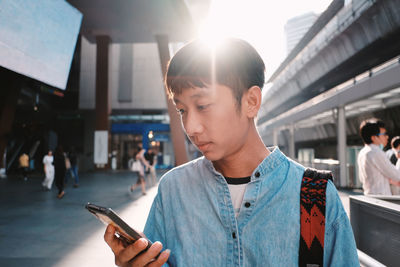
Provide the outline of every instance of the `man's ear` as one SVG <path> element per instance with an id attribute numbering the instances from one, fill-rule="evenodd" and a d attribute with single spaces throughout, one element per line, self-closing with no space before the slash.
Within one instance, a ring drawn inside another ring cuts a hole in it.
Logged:
<path id="1" fill-rule="evenodd" d="M 244 95 L 245 106 L 245 110 L 244 111 L 249 118 L 254 118 L 256 117 L 261 105 L 262 97 L 261 88 L 257 86 L 252 86 Z"/>

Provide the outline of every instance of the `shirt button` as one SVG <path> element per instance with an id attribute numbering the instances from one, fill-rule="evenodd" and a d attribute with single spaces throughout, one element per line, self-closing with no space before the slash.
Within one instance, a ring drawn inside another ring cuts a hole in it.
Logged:
<path id="1" fill-rule="evenodd" d="M 258 177 L 256 178 L 260 177 L 260 172 L 257 171 L 255 174 L 255 177 Z"/>
<path id="2" fill-rule="evenodd" d="M 246 208 L 248 208 L 252 205 L 248 202 L 246 202 L 245 205 Z"/>
<path id="3" fill-rule="evenodd" d="M 232 238 L 235 239 L 236 239 L 236 233 L 234 232 L 232 232 Z"/>

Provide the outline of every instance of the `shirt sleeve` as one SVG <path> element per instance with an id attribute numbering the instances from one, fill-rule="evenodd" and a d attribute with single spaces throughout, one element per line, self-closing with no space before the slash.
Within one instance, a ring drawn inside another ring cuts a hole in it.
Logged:
<path id="1" fill-rule="evenodd" d="M 360 265 L 358 257 L 356 245 L 351 225 L 336 189 L 333 184 L 329 180 L 327 187 L 326 196 L 326 222 L 324 246 L 324 266 L 347 266 L 351 267 L 355 266 L 359 267 Z"/>
<path id="2" fill-rule="evenodd" d="M 370 155 L 374 157 L 368 162 L 372 162 L 383 176 L 388 179 L 392 179 L 395 180 L 400 181 L 400 171 L 384 156 L 383 152 L 379 151 L 382 153 L 374 153 Z"/>
<path id="3" fill-rule="evenodd" d="M 163 246 L 163 250 L 167 249 L 166 244 L 165 232 L 164 215 L 161 208 L 161 202 L 159 194 L 158 193 L 154 200 L 148 216 L 144 230 L 144 233 L 149 240 L 154 243 L 156 241 L 157 241 L 161 242 Z M 163 265 L 164 267 L 168 267 L 170 266 L 168 262 Z"/>

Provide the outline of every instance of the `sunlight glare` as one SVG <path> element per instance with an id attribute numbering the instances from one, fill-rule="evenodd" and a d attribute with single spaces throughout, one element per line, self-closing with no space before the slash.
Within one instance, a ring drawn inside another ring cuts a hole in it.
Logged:
<path id="1" fill-rule="evenodd" d="M 207 18 L 200 26 L 199 34 L 199 38 L 207 44 L 211 46 L 215 46 L 218 42 L 227 37 L 236 37 L 237 30 L 235 29 L 235 25 L 231 25 L 234 18 L 238 11 L 236 9 L 238 6 L 236 1 L 218 0 L 220 1 L 212 1 L 209 13 Z M 229 12 L 227 12 L 227 7 L 229 7 Z"/>
<path id="2" fill-rule="evenodd" d="M 217 46 L 220 41 L 224 38 L 228 36 L 223 33 L 217 30 L 219 29 L 211 27 L 209 23 L 208 22 L 204 24 L 202 24 L 200 29 L 199 38 L 204 44 L 208 46 L 213 47 Z"/>
<path id="3" fill-rule="evenodd" d="M 212 0 L 207 18 L 201 24 L 199 28 L 198 37 L 203 40 L 208 45 L 213 46 L 217 44 L 220 39 L 227 37 L 234 37 L 243 39 L 247 41 L 256 48 L 265 62 L 267 67 L 267 74 L 271 75 L 272 73 L 286 57 L 286 47 L 284 30 L 284 26 L 288 19 L 312 11 L 318 13 L 323 12 L 332 0 L 313 0 L 303 1 L 283 0 L 279 1 L 249 0 L 245 1 L 239 0 Z"/>
<path id="4" fill-rule="evenodd" d="M 99 225 L 93 229 L 92 235 L 85 240 L 80 240 L 79 245 L 76 246 L 59 261 L 53 264 L 52 266 L 57 267 L 83 266 L 90 266 L 103 267 L 116 266 L 114 263 L 114 255 L 108 246 L 104 241 L 103 237 L 106 227 L 99 222 L 95 222 Z M 143 196 L 129 204 L 126 208 L 118 213 L 130 226 L 142 233 L 154 198 L 157 193 L 157 186 L 153 187 L 148 189 L 146 196 Z M 96 220 L 93 216 L 91 220 Z"/>

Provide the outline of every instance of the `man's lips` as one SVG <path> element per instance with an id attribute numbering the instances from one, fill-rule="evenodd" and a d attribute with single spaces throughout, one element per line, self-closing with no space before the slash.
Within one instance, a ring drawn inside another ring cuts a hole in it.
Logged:
<path id="1" fill-rule="evenodd" d="M 198 149 L 202 151 L 206 150 L 209 146 L 211 143 L 212 142 L 200 142 L 202 143 L 197 143 L 195 144 Z"/>

